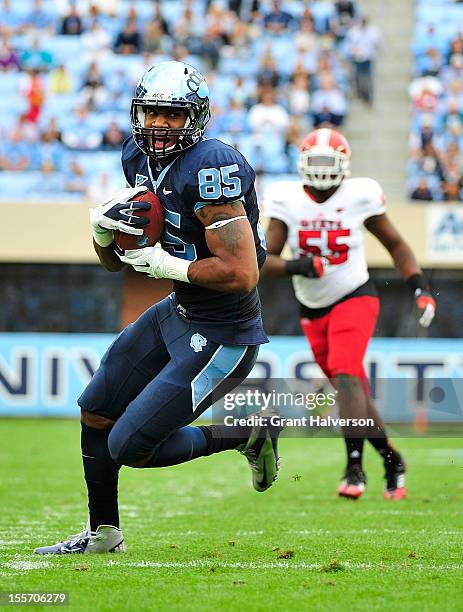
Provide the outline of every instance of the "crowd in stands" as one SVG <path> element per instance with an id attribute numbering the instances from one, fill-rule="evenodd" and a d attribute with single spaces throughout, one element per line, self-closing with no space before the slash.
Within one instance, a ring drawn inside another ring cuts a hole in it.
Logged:
<path id="1" fill-rule="evenodd" d="M 410 158 L 408 166 L 408 188 L 411 199 L 425 201 L 463 201 L 463 4 L 452 0 L 419 0 L 417 7 L 417 24 L 413 45 L 415 76 L 409 87 L 412 104 L 412 120 L 410 138 Z"/>
<path id="2" fill-rule="evenodd" d="M 211 89 L 212 117 L 207 134 L 239 147 L 259 174 L 291 173 L 296 171 L 297 146 L 306 131 L 324 124 L 342 126 L 348 111 L 350 67 L 354 65 L 360 12 L 355 0 L 315 0 L 311 2 L 270 0 L 50 0 L 0 0 L 0 197 L 61 198 L 63 192 L 78 198 L 121 186 L 122 177 L 119 164 L 120 145 L 130 133 L 129 108 L 135 84 L 146 68 L 157 62 L 172 58 L 193 64 L 206 74 Z"/>

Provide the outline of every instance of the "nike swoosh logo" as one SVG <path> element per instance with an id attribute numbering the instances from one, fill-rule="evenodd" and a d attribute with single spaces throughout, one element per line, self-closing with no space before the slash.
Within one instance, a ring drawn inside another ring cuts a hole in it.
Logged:
<path id="1" fill-rule="evenodd" d="M 164 187 L 163 190 L 164 195 L 168 195 L 172 193 L 172 191 L 170 190 L 166 190 Z"/>

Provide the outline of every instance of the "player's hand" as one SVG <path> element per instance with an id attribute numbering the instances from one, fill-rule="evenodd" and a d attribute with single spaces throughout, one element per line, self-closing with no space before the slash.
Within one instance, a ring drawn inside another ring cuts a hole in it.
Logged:
<path id="1" fill-rule="evenodd" d="M 137 272 L 141 272 L 152 278 L 167 278 L 186 282 L 190 282 L 187 276 L 188 268 L 191 262 L 175 257 L 171 255 L 159 247 L 145 247 L 147 248 L 132 250 L 126 250 L 123 255 L 118 255 L 122 262 L 131 265 Z"/>
<path id="2" fill-rule="evenodd" d="M 425 328 L 429 327 L 434 318 L 437 305 L 434 299 L 431 294 L 427 291 L 422 289 L 416 289 L 414 294 L 415 296 L 415 301 L 420 314 L 419 324 Z"/>
<path id="3" fill-rule="evenodd" d="M 103 236 L 114 230 L 118 230 L 125 233 L 135 235 L 142 235 L 143 231 L 142 226 L 149 222 L 148 218 L 135 215 L 133 211 L 149 209 L 150 205 L 145 202 L 129 202 L 131 199 L 148 189 L 144 186 L 139 186 L 132 188 L 124 188 L 113 194 L 107 201 L 100 205 L 89 210 L 90 214 L 90 221 L 95 237 Z"/>
<path id="4" fill-rule="evenodd" d="M 305 256 L 295 260 L 287 261 L 286 268 L 289 275 L 301 275 L 310 278 L 321 278 L 324 274 L 325 268 L 329 261 L 324 257 L 317 255 Z"/>

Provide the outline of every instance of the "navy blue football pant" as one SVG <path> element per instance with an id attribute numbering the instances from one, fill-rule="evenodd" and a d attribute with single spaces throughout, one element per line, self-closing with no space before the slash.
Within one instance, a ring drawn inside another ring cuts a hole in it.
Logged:
<path id="1" fill-rule="evenodd" d="M 198 428 L 184 428 L 191 423 L 213 403 L 237 386 L 251 371 L 257 358 L 258 346 L 221 345 L 197 330 L 195 323 L 179 314 L 172 299 L 169 297 L 146 311 L 120 334 L 106 352 L 96 373 L 78 401 L 80 408 L 116 421 L 108 438 L 109 451 L 116 464 L 143 467 L 169 465 L 193 458 L 188 456 L 178 457 L 178 445 L 182 446 L 182 437 L 194 440 L 193 429 L 203 436 Z"/>

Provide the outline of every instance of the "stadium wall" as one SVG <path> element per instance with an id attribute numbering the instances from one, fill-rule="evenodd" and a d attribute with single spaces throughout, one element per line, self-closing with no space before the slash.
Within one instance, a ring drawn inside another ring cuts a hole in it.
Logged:
<path id="1" fill-rule="evenodd" d="M 103 354 L 115 337 L 111 334 L 38 334 L 0 333 L 0 416 L 17 417 L 35 416 L 46 417 L 78 417 L 77 399 L 98 365 Z M 463 339 L 372 339 L 366 361 L 372 392 L 385 419 L 389 422 L 412 422 L 425 409 L 430 422 L 448 423 L 463 422 L 463 365 L 461 359 Z M 251 377 L 262 379 L 295 379 L 312 381 L 315 390 L 325 383 L 304 338 L 300 337 L 272 337 L 270 343 L 262 347 Z"/>
<path id="2" fill-rule="evenodd" d="M 90 236 L 88 222 L 88 212 L 89 204 L 69 202 L 57 204 L 13 204 L 15 223 L 18 230 L 4 233 L 0 242 L 0 262 L 31 263 L 96 263 L 97 259 L 90 245 Z M 426 205 L 397 204 L 389 206 L 387 213 L 413 248 L 422 266 L 431 267 L 460 268 L 463 263 L 463 206 L 458 204 Z M 386 268 L 392 265 L 388 254 L 375 238 L 366 232 L 365 243 L 367 258 L 370 267 Z"/>

